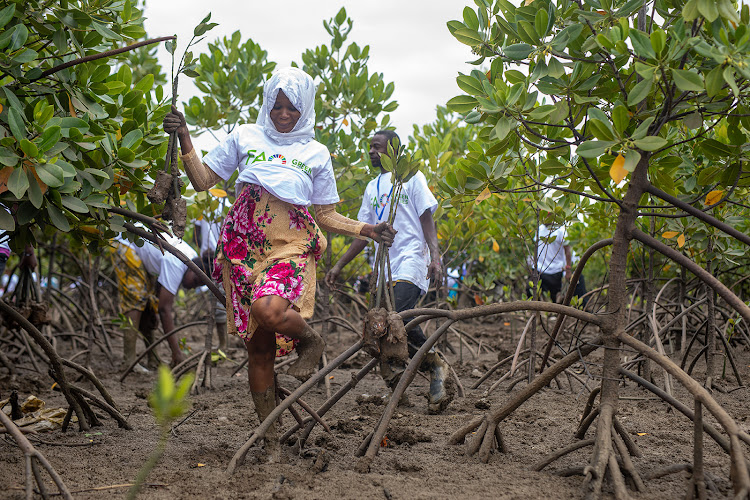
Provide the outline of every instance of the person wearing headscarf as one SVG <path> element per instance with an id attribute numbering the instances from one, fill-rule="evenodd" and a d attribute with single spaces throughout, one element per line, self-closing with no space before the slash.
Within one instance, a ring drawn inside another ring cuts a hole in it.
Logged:
<path id="1" fill-rule="evenodd" d="M 224 221 L 217 249 L 213 278 L 222 282 L 226 293 L 228 331 L 243 338 L 247 347 L 249 384 L 258 416 L 261 423 L 275 407 L 274 358 L 296 348 L 299 357 L 287 372 L 304 381 L 315 371 L 325 346 L 323 339 L 305 322 L 313 316 L 316 281 L 316 264 L 328 244 L 322 230 L 359 238 L 370 238 L 390 247 L 396 233 L 388 223 L 373 225 L 351 220 L 337 213 L 334 207 L 339 200 L 330 154 L 324 145 L 314 140 L 316 88 L 311 77 L 298 68 L 285 68 L 275 72 L 264 86 L 263 101 L 256 124 L 240 125 L 201 160 L 193 147 L 184 117 L 174 106 L 164 119 L 164 130 L 168 133 L 176 132 L 180 142 L 183 163 L 193 187 L 199 191 L 208 189 L 222 179 L 227 180 L 237 171 L 237 198 Z M 275 422 L 266 433 L 266 450 L 272 462 L 281 458 Z M 314 205 L 317 223 L 307 208 Z"/>

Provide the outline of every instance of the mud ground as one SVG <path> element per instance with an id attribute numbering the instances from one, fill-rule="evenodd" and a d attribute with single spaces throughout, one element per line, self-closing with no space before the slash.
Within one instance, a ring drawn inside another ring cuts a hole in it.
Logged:
<path id="1" fill-rule="evenodd" d="M 399 408 L 389 427 L 387 446 L 381 448 L 369 474 L 357 474 L 355 453 L 363 438 L 372 430 L 384 408 L 387 391 L 376 370 L 369 374 L 323 418 L 333 427 L 330 435 L 316 427 L 302 453 L 285 446 L 283 464 L 264 464 L 262 450 L 256 446 L 231 478 L 224 474 L 228 462 L 258 424 L 248 390 L 245 370 L 231 376 L 245 352 L 239 348 L 230 350 L 230 358 L 214 365 L 214 388 L 193 396 L 190 409 L 172 432 L 164 456 L 151 473 L 139 498 L 162 499 L 180 498 L 371 499 L 488 498 L 498 499 L 581 498 L 581 476 L 561 477 L 554 471 L 587 465 L 591 448 L 583 448 L 549 465 L 540 473 L 529 469 L 547 455 L 571 443 L 589 392 L 575 380 L 572 389 L 565 377 L 524 404 L 501 424 L 508 452 L 493 452 L 487 465 L 464 453 L 464 446 L 446 445 L 449 435 L 472 417 L 483 414 L 486 403 L 496 408 L 511 397 L 508 379 L 486 397 L 485 392 L 504 372 L 497 372 L 477 389 L 470 389 L 478 375 L 514 350 L 518 332 L 512 342 L 507 318 L 483 323 L 464 323 L 459 327 L 483 343 L 478 356 L 451 334 L 449 340 L 456 352 L 446 354 L 466 389 L 466 397 L 454 401 L 442 415 L 428 415 L 426 401 L 427 379 L 419 374 L 407 392 L 413 406 Z M 128 488 L 111 486 L 131 483 L 156 444 L 158 430 L 146 399 L 155 379 L 155 374 L 131 374 L 123 384 L 118 381 L 120 346 L 116 343 L 113 361 L 100 354 L 94 358 L 93 367 L 134 429 L 127 432 L 105 417 L 102 425 L 85 434 L 74 429 L 41 433 L 31 439 L 55 467 L 77 499 L 123 498 Z M 673 464 L 692 462 L 692 422 L 631 382 L 621 386 L 619 417 L 644 454 L 633 461 L 642 475 Z M 0 498 L 24 499 L 24 458 L 10 437 L 0 434 Z M 21 401 L 31 393 L 45 400 L 48 407 L 65 406 L 61 393 L 50 390 L 51 381 L 22 366 L 20 380 L 11 384 L 4 369 L 0 371 L 0 399 L 6 398 L 12 385 L 18 388 Z M 705 436 L 706 470 L 717 487 L 711 498 L 730 496 L 729 460 L 709 436 Z M 631 494 L 638 499 L 676 498 L 685 496 L 688 473 L 682 472 L 646 482 L 647 492 Z M 750 430 L 750 391 L 744 388 L 728 392 L 715 391 L 715 396 L 746 432 Z M 368 360 L 363 353 L 330 375 L 333 392 Z M 341 330 L 329 335 L 329 360 L 356 341 L 355 334 Z M 745 380 L 750 379 L 750 350 L 743 345 L 735 350 Z M 327 398 L 322 384 L 303 398 L 316 408 Z M 598 354 L 593 354 L 587 366 L 574 366 L 582 378 L 597 373 Z M 201 331 L 188 332 L 188 345 L 196 350 L 204 344 Z M 300 383 L 282 372 L 279 377 L 281 385 L 294 390 Z M 719 383 L 728 391 L 738 387 L 727 367 L 727 379 Z M 692 400 L 678 387 L 676 397 L 692 408 Z M 288 411 L 283 418 L 284 430 L 295 422 Z M 698 363 L 694 374 L 700 381 L 704 363 Z M 588 378 L 589 389 L 599 382 Z"/>

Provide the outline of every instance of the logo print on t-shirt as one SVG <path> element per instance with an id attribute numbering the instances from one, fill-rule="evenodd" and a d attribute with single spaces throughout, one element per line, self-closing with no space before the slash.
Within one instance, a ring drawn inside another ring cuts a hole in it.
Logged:
<path id="1" fill-rule="evenodd" d="M 286 164 L 286 159 L 283 155 L 279 154 L 274 154 L 268 158 L 268 161 L 271 162 L 275 160 L 279 160 L 283 166 Z"/>

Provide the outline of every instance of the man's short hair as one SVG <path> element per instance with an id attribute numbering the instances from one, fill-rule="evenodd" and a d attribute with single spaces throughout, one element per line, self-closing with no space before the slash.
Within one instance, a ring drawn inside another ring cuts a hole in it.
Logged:
<path id="1" fill-rule="evenodd" d="M 200 257 L 196 257 L 192 259 L 192 262 L 206 274 L 210 277 L 212 273 L 213 267 L 213 260 L 212 256 L 206 255 Z"/>
<path id="2" fill-rule="evenodd" d="M 385 136 L 389 144 L 390 143 L 393 147 L 393 140 L 396 139 L 400 145 L 401 143 L 399 136 L 392 130 L 384 129 L 377 131 L 374 135 L 374 136 L 379 135 Z"/>

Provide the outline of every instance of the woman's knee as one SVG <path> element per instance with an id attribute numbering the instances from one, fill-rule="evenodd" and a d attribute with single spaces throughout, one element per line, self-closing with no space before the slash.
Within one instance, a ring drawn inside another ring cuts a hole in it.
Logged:
<path id="1" fill-rule="evenodd" d="M 288 308 L 288 303 L 286 300 L 276 296 L 265 296 L 253 302 L 251 309 L 251 313 L 261 327 L 273 331 L 284 321 L 285 315 Z"/>

